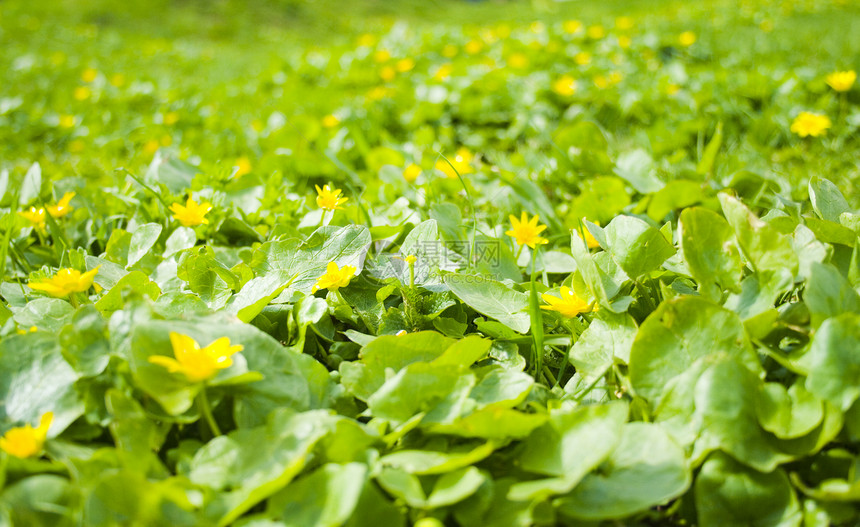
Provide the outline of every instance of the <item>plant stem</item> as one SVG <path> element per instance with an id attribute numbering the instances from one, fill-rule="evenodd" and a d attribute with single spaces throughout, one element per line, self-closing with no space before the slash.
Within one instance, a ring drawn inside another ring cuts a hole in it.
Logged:
<path id="1" fill-rule="evenodd" d="M 217 437 L 223 435 L 215 420 L 212 411 L 206 392 L 205 385 L 200 391 L 197 398 L 198 407 L 201 413 L 204 417 L 214 437 Z"/>
<path id="2" fill-rule="evenodd" d="M 318 228 L 322 228 L 324 226 L 326 211 L 325 209 L 322 209 L 321 219 Z"/>

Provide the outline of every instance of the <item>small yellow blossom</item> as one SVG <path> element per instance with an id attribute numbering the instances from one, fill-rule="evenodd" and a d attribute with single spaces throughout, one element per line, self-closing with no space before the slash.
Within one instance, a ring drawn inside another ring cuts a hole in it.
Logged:
<path id="1" fill-rule="evenodd" d="M 395 68 L 398 72 L 403 73 L 407 72 L 411 70 L 415 67 L 415 61 L 410 58 L 403 58 L 405 59 L 398 60 L 395 65 Z"/>
<path id="2" fill-rule="evenodd" d="M 441 171 L 449 178 L 456 179 L 458 175 L 462 176 L 475 172 L 471 165 L 473 159 L 473 155 L 468 149 L 461 147 L 457 152 L 453 159 L 449 159 L 450 165 L 446 160 L 441 159 L 435 163 L 435 168 Z"/>
<path id="3" fill-rule="evenodd" d="M 538 214 L 529 220 L 526 212 L 522 212 L 521 218 L 518 220 L 513 214 L 508 217 L 511 223 L 512 229 L 505 232 L 505 234 L 514 238 L 519 245 L 526 245 L 533 249 L 538 245 L 548 243 L 548 240 L 539 236 L 542 231 L 546 229 L 546 225 L 538 225 L 539 218 Z"/>
<path id="4" fill-rule="evenodd" d="M 152 155 L 159 149 L 160 145 L 159 141 L 155 139 L 151 139 L 146 142 L 143 147 L 143 152 L 148 155 Z"/>
<path id="5" fill-rule="evenodd" d="M 676 94 L 681 88 L 679 85 L 674 83 L 671 83 L 666 85 L 664 89 L 666 94 L 670 96 L 672 96 Z"/>
<path id="6" fill-rule="evenodd" d="M 205 216 L 213 207 L 210 203 L 206 202 L 199 203 L 189 197 L 184 206 L 177 202 L 171 205 L 170 209 L 173 213 L 173 218 L 180 222 L 184 227 L 192 227 L 209 223 Z"/>
<path id="7" fill-rule="evenodd" d="M 546 29 L 545 25 L 540 21 L 535 21 L 530 24 L 529 28 L 532 33 L 538 34 L 543 33 Z"/>
<path id="8" fill-rule="evenodd" d="M 166 126 L 170 126 L 178 122 L 179 118 L 179 114 L 175 111 L 171 111 L 164 114 L 163 118 L 163 122 Z"/>
<path id="9" fill-rule="evenodd" d="M 69 213 L 74 209 L 70 205 L 71 200 L 77 194 L 74 192 L 69 192 L 64 194 L 62 198 L 58 201 L 56 205 L 50 205 L 46 207 L 48 213 L 54 218 L 61 218 Z"/>
<path id="10" fill-rule="evenodd" d="M 405 335 L 409 333 L 405 330 L 401 329 L 395 335 L 395 336 L 400 337 Z"/>
<path id="11" fill-rule="evenodd" d="M 329 185 L 325 185 L 321 189 L 318 185 L 314 185 L 318 194 L 316 202 L 319 207 L 326 210 L 344 210 L 340 205 L 346 202 L 349 198 L 340 196 L 342 189 L 332 189 Z"/>
<path id="12" fill-rule="evenodd" d="M 414 183 L 422 172 L 422 168 L 418 165 L 413 163 L 409 165 L 404 169 L 403 176 L 405 180 L 409 183 Z"/>
<path id="13" fill-rule="evenodd" d="M 632 29 L 634 26 L 634 21 L 632 17 L 626 16 L 623 16 L 616 18 L 615 23 L 616 28 L 622 31 L 626 31 Z"/>
<path id="14" fill-rule="evenodd" d="M 567 20 L 562 23 L 562 27 L 563 31 L 569 34 L 573 34 L 578 32 L 582 28 L 583 24 L 577 20 Z"/>
<path id="15" fill-rule="evenodd" d="M 74 115 L 65 114 L 65 115 L 60 116 L 59 121 L 59 125 L 64 128 L 72 128 L 76 123 L 76 119 Z"/>
<path id="16" fill-rule="evenodd" d="M 458 49 L 456 45 L 452 44 L 446 44 L 442 49 L 442 55 L 447 58 L 451 58 L 457 55 Z"/>
<path id="17" fill-rule="evenodd" d="M 332 114 L 330 114 L 323 117 L 322 122 L 323 127 L 328 128 L 333 128 L 337 126 L 341 122 L 339 118 Z"/>
<path id="18" fill-rule="evenodd" d="M 599 40 L 605 36 L 605 29 L 600 25 L 596 25 L 588 28 L 587 32 L 587 36 L 591 39 L 595 40 Z"/>
<path id="19" fill-rule="evenodd" d="M 600 244 L 587 228 L 584 225 L 582 231 L 577 230 L 577 233 L 585 236 L 584 240 L 586 244 L 589 249 L 600 247 Z M 592 222 L 599 226 L 600 226 L 600 222 Z"/>
<path id="20" fill-rule="evenodd" d="M 371 100 L 376 101 L 386 98 L 390 95 L 390 89 L 383 86 L 376 86 L 367 93 L 367 98 Z"/>
<path id="21" fill-rule="evenodd" d="M 552 84 L 552 91 L 563 97 L 569 97 L 575 93 L 577 86 L 575 79 L 569 75 L 564 75 L 556 79 Z"/>
<path id="22" fill-rule="evenodd" d="M 355 274 L 356 267 L 347 265 L 339 268 L 336 262 L 330 262 L 327 266 L 326 273 L 319 277 L 312 289 L 312 293 L 322 289 L 327 289 L 330 291 L 335 291 L 342 287 L 346 287 Z"/>
<path id="23" fill-rule="evenodd" d="M 234 166 L 236 171 L 234 177 L 239 178 L 251 172 L 252 168 L 252 164 L 248 158 L 244 156 L 241 156 L 234 161 Z"/>
<path id="24" fill-rule="evenodd" d="M 825 134 L 827 129 L 832 125 L 831 120 L 825 115 L 804 111 L 797 116 L 791 124 L 790 131 L 802 137 L 810 136 L 815 137 L 821 136 Z"/>
<path id="25" fill-rule="evenodd" d="M 447 63 L 442 65 L 438 68 L 433 76 L 433 80 L 442 81 L 447 80 L 450 76 L 453 70 L 452 64 Z"/>
<path id="26" fill-rule="evenodd" d="M 482 42 L 478 40 L 470 40 L 466 45 L 464 49 L 469 54 L 473 55 L 478 53 L 482 51 L 484 46 Z"/>
<path id="27" fill-rule="evenodd" d="M 159 144 L 162 146 L 170 146 L 173 142 L 172 138 L 169 134 L 165 134 L 160 137 Z"/>
<path id="28" fill-rule="evenodd" d="M 46 212 L 44 208 L 31 207 L 29 210 L 23 211 L 19 211 L 17 214 L 26 219 L 31 223 L 33 227 L 40 229 L 44 229 L 45 227 L 46 220 L 45 216 Z"/>
<path id="29" fill-rule="evenodd" d="M 91 92 L 90 88 L 84 86 L 80 86 L 74 89 L 73 96 L 76 100 L 81 101 L 87 100 L 91 96 Z"/>
<path id="30" fill-rule="evenodd" d="M 394 67 L 390 66 L 385 66 L 379 70 L 379 74 L 381 79 L 387 82 L 392 81 L 396 76 L 396 71 Z"/>
<path id="31" fill-rule="evenodd" d="M 370 47 L 376 44 L 377 39 L 374 35 L 370 34 L 363 34 L 358 38 L 357 43 L 359 47 Z"/>
<path id="32" fill-rule="evenodd" d="M 392 57 L 389 51 L 382 49 L 374 52 L 373 56 L 373 60 L 377 63 L 383 63 L 387 61 Z"/>
<path id="33" fill-rule="evenodd" d="M 404 259 L 405 262 L 410 265 L 414 265 L 414 264 L 417 260 L 417 256 L 413 255 L 407 255 Z"/>
<path id="34" fill-rule="evenodd" d="M 29 333 L 33 333 L 38 331 L 38 327 L 34 326 L 29 327 L 31 328 L 25 329 L 20 328 L 15 331 L 19 335 L 24 335 Z"/>
<path id="35" fill-rule="evenodd" d="M 541 308 L 546 310 L 555 311 L 566 317 L 575 317 L 581 313 L 590 311 L 591 307 L 589 303 L 576 295 L 573 290 L 563 285 L 560 289 L 560 297 L 548 294 L 542 294 L 542 299 L 550 305 L 542 305 Z"/>
<path id="36" fill-rule="evenodd" d="M 591 61 L 591 54 L 583 51 L 578 53 L 574 56 L 574 60 L 577 64 L 581 66 L 588 65 Z"/>
<path id="37" fill-rule="evenodd" d="M 13 456 L 20 458 L 28 458 L 39 454 L 42 450 L 46 441 L 48 431 L 53 420 L 53 412 L 47 412 L 41 416 L 39 425 L 35 428 L 29 423 L 22 427 L 16 427 L 9 430 L 6 433 L 0 440 L 0 449 Z"/>
<path id="38" fill-rule="evenodd" d="M 622 35 L 618 37 L 618 45 L 623 49 L 629 49 L 632 44 L 632 38 L 626 35 Z"/>
<path id="39" fill-rule="evenodd" d="M 86 292 L 93 284 L 94 277 L 98 272 L 100 265 L 91 270 L 83 273 L 75 269 L 67 268 L 59 270 L 53 277 L 43 279 L 38 282 L 28 284 L 31 289 L 43 292 L 51 296 L 60 298 L 69 296 L 74 293 Z"/>
<path id="40" fill-rule="evenodd" d="M 593 78 L 594 85 L 600 89 L 605 89 L 609 87 L 610 83 L 607 77 L 603 75 L 598 75 Z"/>
<path id="41" fill-rule="evenodd" d="M 517 69 L 522 69 L 528 67 L 529 63 L 529 58 L 523 53 L 517 52 L 508 57 L 507 62 L 510 67 Z"/>
<path id="42" fill-rule="evenodd" d="M 110 84 L 118 88 L 123 87 L 126 83 L 126 76 L 121 73 L 116 73 L 110 77 Z"/>
<path id="43" fill-rule="evenodd" d="M 845 92 L 851 89 L 856 80 L 857 76 L 856 72 L 852 70 L 847 71 L 838 71 L 827 75 L 826 82 L 832 89 L 838 92 Z"/>
<path id="44" fill-rule="evenodd" d="M 695 33 L 691 31 L 684 31 L 679 35 L 678 40 L 681 45 L 685 47 L 688 47 L 692 45 L 696 42 L 697 38 Z"/>
<path id="45" fill-rule="evenodd" d="M 98 72 L 95 68 L 87 68 L 82 72 L 81 76 L 81 80 L 86 83 L 91 83 L 97 78 Z"/>
<path id="46" fill-rule="evenodd" d="M 159 355 L 151 356 L 147 359 L 150 363 L 162 366 L 172 373 L 182 373 L 191 383 L 204 382 L 213 378 L 217 375 L 218 371 L 229 367 L 233 364 L 232 355 L 242 351 L 243 345 L 231 345 L 229 338 L 225 337 L 218 338 L 203 349 L 191 336 L 170 332 L 170 339 L 175 358 Z"/>

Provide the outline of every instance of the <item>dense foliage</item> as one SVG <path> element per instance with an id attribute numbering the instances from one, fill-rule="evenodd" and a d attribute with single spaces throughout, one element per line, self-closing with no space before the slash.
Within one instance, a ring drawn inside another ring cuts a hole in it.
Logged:
<path id="1" fill-rule="evenodd" d="M 111 2 L 73 16 L 63 1 L 49 7 L 0 3 L 0 409 L 0 525 L 115 525 L 368 526 L 691 525 L 822 526 L 860 523 L 860 204 L 858 52 L 858 30 L 859 8 L 839 2 L 734 3 L 616 12 L 611 3 L 584 14 L 567 4 L 510 21 L 498 18 L 503 3 L 468 8 L 487 17 L 481 24 L 421 21 L 356 25 L 325 44 L 285 33 L 276 14 L 269 25 L 225 1 L 211 13 L 181 5 L 163 28 L 142 19 L 137 29 Z M 816 54 L 794 48 L 798 19 L 828 30 Z M 306 14 L 313 2 L 267 3 L 264 13 Z"/>

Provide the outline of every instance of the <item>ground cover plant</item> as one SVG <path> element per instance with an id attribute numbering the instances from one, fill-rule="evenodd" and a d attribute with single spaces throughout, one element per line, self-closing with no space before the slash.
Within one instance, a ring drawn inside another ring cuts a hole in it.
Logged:
<path id="1" fill-rule="evenodd" d="M 847 2 L 621 2 L 359 3 L 284 1 L 169 3 L 154 0 L 120 8 L 112 2 L 0 3 L 0 438 L 0 522 L 4 525 L 418 526 L 684 525 L 827 526 L 860 523 L 860 196 L 859 9 Z"/>

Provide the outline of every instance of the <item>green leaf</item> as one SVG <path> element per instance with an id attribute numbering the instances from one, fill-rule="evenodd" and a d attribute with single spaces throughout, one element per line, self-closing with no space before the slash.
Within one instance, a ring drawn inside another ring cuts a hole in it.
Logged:
<path id="1" fill-rule="evenodd" d="M 139 261 L 148 253 L 158 240 L 162 230 L 162 225 L 157 223 L 150 223 L 141 225 L 133 232 L 129 243 L 128 256 L 126 267 L 130 267 Z"/>
<path id="2" fill-rule="evenodd" d="M 584 520 L 620 519 L 662 504 L 684 493 L 690 485 L 692 478 L 682 449 L 657 425 L 641 422 L 632 422 L 624 426 L 619 444 L 596 472 L 587 475 L 572 492 L 554 502 L 562 514 Z"/>
<path id="3" fill-rule="evenodd" d="M 714 162 L 722 144 L 723 136 L 723 123 L 719 122 L 716 127 L 714 134 L 708 144 L 705 148 L 701 158 L 696 168 L 696 173 L 700 175 L 707 175 L 713 173 Z"/>
<path id="4" fill-rule="evenodd" d="M 180 226 L 174 230 L 165 242 L 165 250 L 163 254 L 163 258 L 167 258 L 181 251 L 194 247 L 197 241 L 197 236 L 194 230 L 189 227 Z"/>
<path id="5" fill-rule="evenodd" d="M 789 237 L 782 234 L 769 224 L 756 217 L 745 205 L 735 198 L 725 193 L 720 193 L 719 198 L 725 216 L 734 231 L 743 253 L 752 265 L 755 271 L 776 271 L 787 270 L 793 274 L 797 274 L 798 268 L 798 258 L 792 247 Z"/>
<path id="6" fill-rule="evenodd" d="M 695 484 L 695 501 L 699 524 L 703 527 L 721 527 L 727 525 L 744 525 L 760 527 L 798 527 L 801 523 L 802 517 L 797 499 L 785 474 L 780 468 L 768 473 L 761 473 L 746 467 L 724 455 L 714 455 L 703 465 Z"/>
<path id="7" fill-rule="evenodd" d="M 41 194 L 42 178 L 42 171 L 39 163 L 35 162 L 30 166 L 25 175 L 21 184 L 21 188 L 18 195 L 19 203 L 23 206 L 29 205 L 34 200 Z"/>
<path id="8" fill-rule="evenodd" d="M 613 259 L 625 272 L 629 276 L 634 279 L 659 268 L 666 259 L 675 254 L 675 249 L 658 230 L 652 227 L 642 220 L 631 216 L 622 216 L 615 217 L 604 230 L 609 251 Z"/>
<path id="9" fill-rule="evenodd" d="M 444 277 L 444 282 L 459 299 L 480 313 L 497 320 L 515 331 L 522 333 L 528 333 L 530 326 L 530 319 L 528 311 L 528 295 L 514 290 L 502 283 L 479 276 L 459 274 L 449 274 Z"/>
<path id="10" fill-rule="evenodd" d="M 125 275 L 96 302 L 95 306 L 102 314 L 107 315 L 124 307 L 126 294 L 130 291 L 139 296 L 146 296 L 153 300 L 157 300 L 161 293 L 159 286 L 154 282 L 150 280 L 146 274 L 139 270 L 135 270 Z"/>
<path id="11" fill-rule="evenodd" d="M 805 303 L 811 315 L 813 327 L 817 327 L 828 318 L 837 316 L 844 313 L 860 313 L 860 295 L 842 275 L 832 265 L 813 263 L 810 268 L 810 275 L 803 297 Z"/>
<path id="12" fill-rule="evenodd" d="M 768 382 L 761 387 L 756 404 L 756 411 L 759 422 L 763 428 L 782 439 L 797 438 L 812 432 L 822 421 L 824 417 L 824 407 L 821 401 L 805 389 L 802 379 L 798 380 L 788 389 L 778 383 Z"/>
<path id="13" fill-rule="evenodd" d="M 690 272 L 699 285 L 699 293 L 715 301 L 720 301 L 724 289 L 737 293 L 740 293 L 740 282 L 743 275 L 743 268 L 731 228 L 722 216 L 710 210 L 699 207 L 683 210 L 680 216 L 680 226 L 681 230 L 680 243 L 685 262 Z"/>
<path id="14" fill-rule="evenodd" d="M 809 179 L 808 187 L 809 195 L 814 211 L 824 220 L 837 223 L 840 223 L 840 215 L 845 212 L 854 212 L 837 187 L 830 181 L 820 176 L 816 175 Z"/>
<path id="15" fill-rule="evenodd" d="M 267 507 L 268 514 L 282 521 L 284 525 L 298 527 L 320 527 L 339 526 L 346 522 L 354 512 L 364 489 L 368 474 L 367 466 L 360 463 L 349 463 L 344 465 L 326 464 L 309 475 L 292 483 L 269 499 Z"/>
<path id="16" fill-rule="evenodd" d="M 860 397 L 860 357 L 857 352 L 860 347 L 860 315 L 853 313 L 846 313 L 824 321 L 814 335 L 808 352 L 799 360 L 809 373 L 806 382 L 806 388 L 815 396 L 829 401 L 844 411 L 851 407 L 852 403 Z"/>
<path id="17" fill-rule="evenodd" d="M 599 312 L 580 336 L 571 349 L 569 357 L 570 362 L 588 383 L 601 376 L 616 362 L 628 363 L 637 329 L 634 320 L 628 314 L 616 314 Z"/>
<path id="18" fill-rule="evenodd" d="M 473 465 L 490 456 L 497 446 L 493 441 L 478 444 L 468 443 L 449 448 L 444 451 L 439 451 L 427 449 L 423 450 L 400 450 L 380 458 L 380 462 L 384 465 L 399 468 L 409 473 L 419 475 L 442 474 Z"/>
<path id="19" fill-rule="evenodd" d="M 648 194 L 656 192 L 663 188 L 665 183 L 658 178 L 654 173 L 654 162 L 650 155 L 644 150 L 640 149 L 636 149 L 619 156 L 616 161 L 615 174 L 627 181 L 634 188 L 641 194 Z"/>

